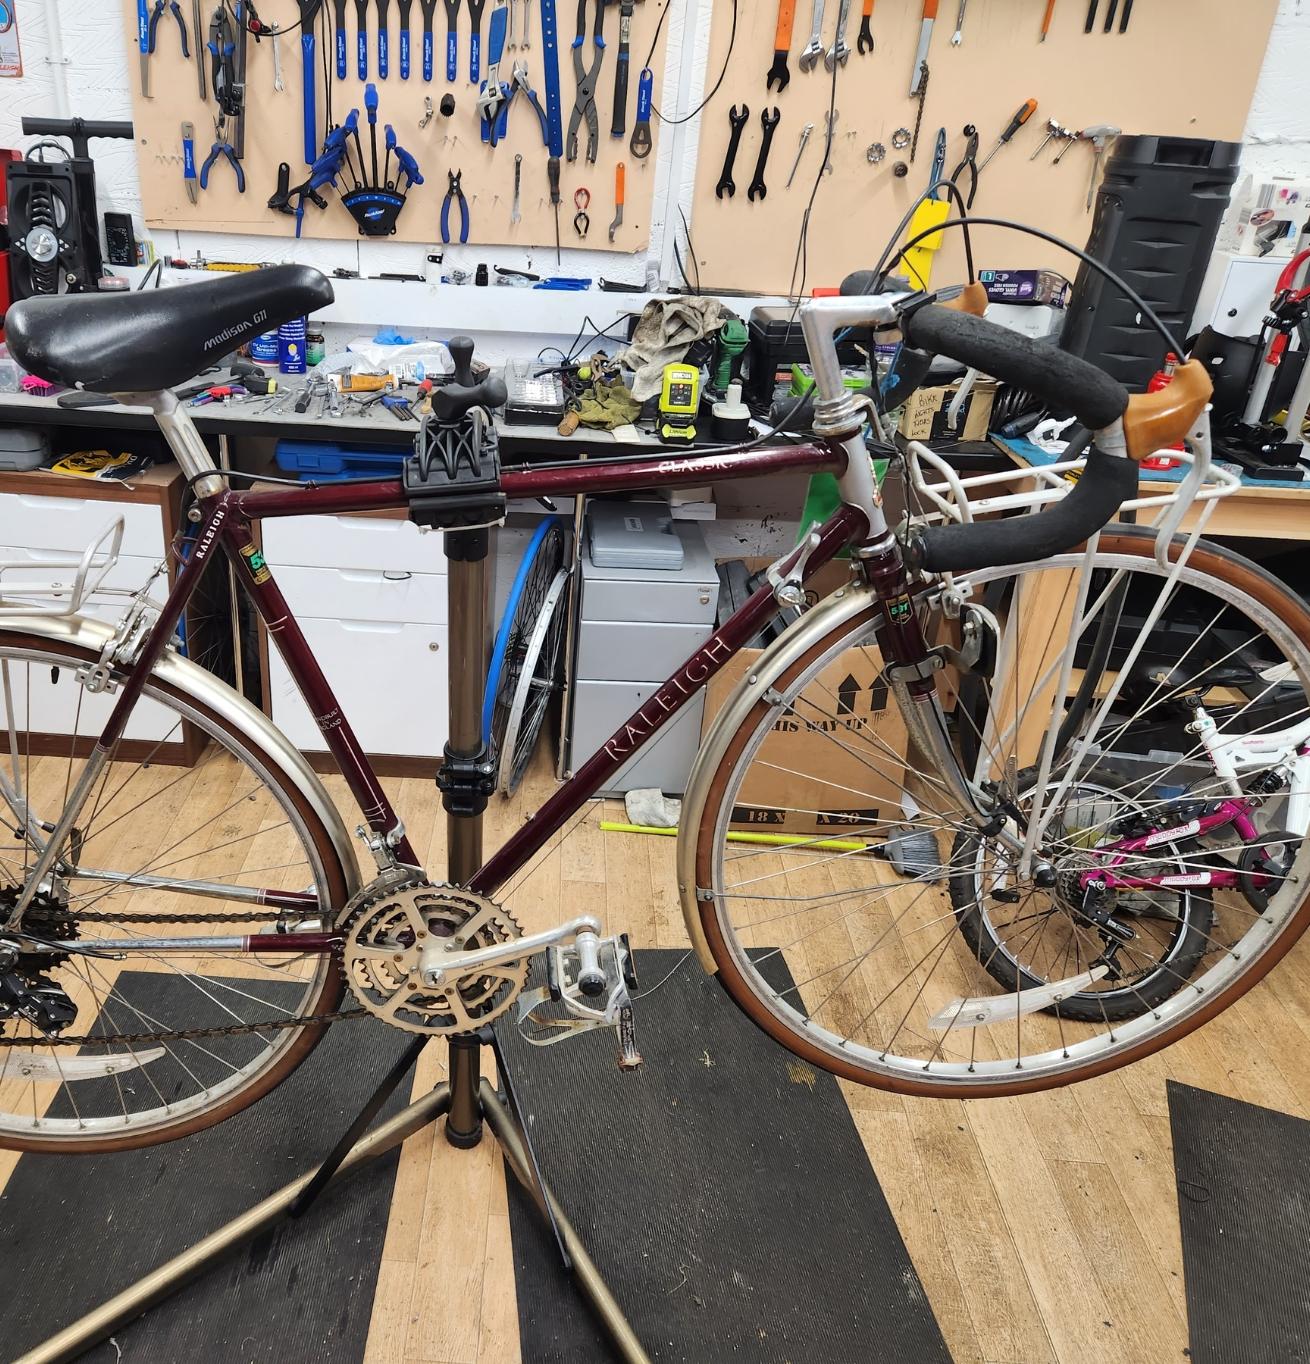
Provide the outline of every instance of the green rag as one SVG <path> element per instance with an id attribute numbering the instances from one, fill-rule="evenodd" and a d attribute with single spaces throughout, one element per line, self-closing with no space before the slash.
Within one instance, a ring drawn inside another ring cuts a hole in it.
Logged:
<path id="1" fill-rule="evenodd" d="M 598 381 L 582 392 L 578 410 L 580 425 L 595 429 L 613 430 L 618 427 L 633 423 L 641 411 L 641 404 L 635 400 L 622 378 L 610 382 Z"/>

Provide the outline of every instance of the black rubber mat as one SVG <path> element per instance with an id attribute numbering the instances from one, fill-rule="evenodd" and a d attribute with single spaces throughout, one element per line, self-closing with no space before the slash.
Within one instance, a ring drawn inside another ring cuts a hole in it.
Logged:
<path id="1" fill-rule="evenodd" d="M 194 1137 L 139 1151 L 108 1155 L 24 1155 L 0 1196 L 0 1236 L 8 1265 L 22 1268 L 22 1283 L 0 1296 L 0 1335 L 5 1359 L 13 1358 L 306 1170 L 326 1153 L 410 1039 L 369 1019 L 336 1025 L 297 1073 L 271 1094 L 231 1120 Z M 357 1364 L 363 1357 L 398 1157 L 394 1154 L 347 1178 L 298 1221 L 281 1223 L 105 1343 L 82 1356 L 99 1364 L 162 1364 L 166 1361 L 316 1361 Z M 187 987 L 157 974 L 152 979 L 165 1018 L 165 992 Z M 389 1115 L 409 1099 L 408 1078 L 383 1112 Z"/>
<path id="2" fill-rule="evenodd" d="M 1259 1360 L 1287 1364 L 1310 1360 L 1310 1269 L 1305 1252 L 1310 1240 L 1310 1122 L 1289 1115 L 1170 1081 L 1168 1095 L 1180 1218 L 1192 1364 L 1246 1364 Z"/>
<path id="3" fill-rule="evenodd" d="M 836 1080 L 801 1063 L 757 1030 L 692 959 L 687 959 L 654 995 L 636 1003 L 637 1041 L 646 1065 L 634 1074 L 619 1072 L 614 1034 L 600 1030 L 548 1048 L 534 1048 L 503 1024 L 499 1028 L 542 1169 L 650 1355 L 662 1364 L 938 1364 L 951 1359 Z M 554 1241 L 511 1177 L 511 1218 L 523 1364 L 600 1364 L 616 1357 L 560 1265 Z M 679 960 L 681 953 L 648 950 L 636 955 L 643 987 L 655 985 Z"/>

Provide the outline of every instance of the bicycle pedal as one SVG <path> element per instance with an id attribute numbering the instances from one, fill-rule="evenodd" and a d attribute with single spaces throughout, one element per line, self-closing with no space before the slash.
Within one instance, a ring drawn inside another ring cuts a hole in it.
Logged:
<path id="1" fill-rule="evenodd" d="M 619 1068 L 630 1071 L 641 1066 L 642 1058 L 636 1044 L 634 1011 L 629 991 L 637 988 L 637 975 L 627 934 L 603 938 L 581 933 L 577 942 L 550 947 L 545 953 L 546 985 L 522 994 L 517 1004 L 521 1036 L 532 1045 L 552 1045 L 598 1028 L 615 1028 L 619 1036 Z M 537 1032 L 529 1033 L 523 1025 L 530 1024 Z"/>

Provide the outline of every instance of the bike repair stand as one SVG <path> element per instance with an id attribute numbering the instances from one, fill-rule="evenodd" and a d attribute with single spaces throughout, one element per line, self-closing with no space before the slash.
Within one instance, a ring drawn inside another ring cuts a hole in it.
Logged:
<path id="1" fill-rule="evenodd" d="M 445 1116 L 445 1139 L 456 1148 L 471 1149 L 481 1143 L 484 1120 L 490 1127 L 512 1172 L 553 1230 L 564 1266 L 574 1276 L 625 1364 L 652 1363 L 540 1172 L 517 1104 L 504 1055 L 490 1026 L 448 1039 L 448 1079 L 370 1132 L 367 1128 L 413 1067 L 429 1038 L 415 1037 L 320 1167 L 288 1184 L 22 1356 L 15 1364 L 45 1364 L 72 1359 L 212 1267 L 219 1258 L 284 1218 L 302 1216 L 329 1184 L 396 1148 L 416 1132 Z M 447 873 L 450 884 L 466 885 L 482 862 L 482 814 L 494 787 L 494 762 L 482 739 L 482 706 L 489 651 L 487 572 L 490 532 L 484 527 L 446 532 L 445 547 L 448 563 L 450 735 L 438 780 L 447 814 Z M 504 1097 L 481 1074 L 482 1048 L 491 1047 Z M 498 464 L 494 472 L 481 468 L 481 478 L 457 480 L 497 489 Z M 459 498 L 448 494 L 428 505 L 444 515 Z M 421 498 L 411 504 L 418 520 Z M 489 459 L 496 463 L 493 435 Z"/>

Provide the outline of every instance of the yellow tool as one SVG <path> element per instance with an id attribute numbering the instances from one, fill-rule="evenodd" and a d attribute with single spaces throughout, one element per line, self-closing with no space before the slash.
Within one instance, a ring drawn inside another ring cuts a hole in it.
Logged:
<path id="1" fill-rule="evenodd" d="M 346 373 L 341 378 L 341 391 L 345 393 L 378 392 L 395 388 L 395 378 L 389 373 Z"/>
<path id="2" fill-rule="evenodd" d="M 834 839 L 813 839 L 807 836 L 761 833 L 746 831 L 729 831 L 725 836 L 728 841 L 758 845 L 847 852 L 869 852 L 874 850 L 874 845 L 862 841 Z M 599 826 L 602 831 L 657 835 L 675 837 L 679 829 L 636 825 L 619 822 L 601 821 Z"/>
<path id="3" fill-rule="evenodd" d="M 700 371 L 696 366 L 679 363 L 665 365 L 659 405 L 659 434 L 663 440 L 694 441 L 696 434 L 695 419 L 699 411 L 700 391 Z"/>

